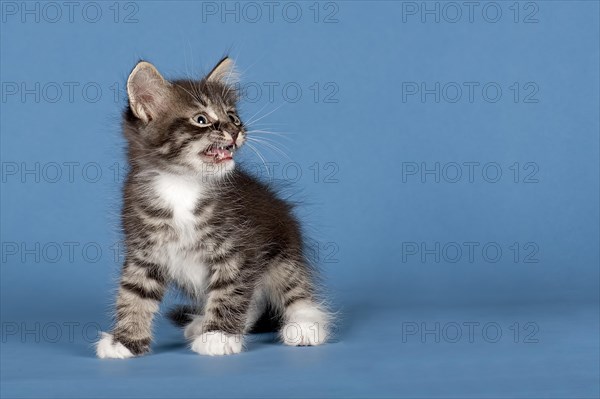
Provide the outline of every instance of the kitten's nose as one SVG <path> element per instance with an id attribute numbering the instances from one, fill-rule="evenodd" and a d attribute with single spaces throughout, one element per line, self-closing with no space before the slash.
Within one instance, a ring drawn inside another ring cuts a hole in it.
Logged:
<path id="1" fill-rule="evenodd" d="M 236 143 L 239 132 L 233 132 L 231 133 L 227 131 L 223 130 L 223 133 L 226 139 L 228 140 L 232 140 L 232 144 L 234 144 Z"/>

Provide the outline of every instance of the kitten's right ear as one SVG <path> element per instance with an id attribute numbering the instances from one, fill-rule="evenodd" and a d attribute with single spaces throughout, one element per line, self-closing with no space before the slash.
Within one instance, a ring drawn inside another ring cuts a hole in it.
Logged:
<path id="1" fill-rule="evenodd" d="M 127 82 L 127 91 L 131 110 L 137 117 L 147 123 L 154 118 L 167 107 L 169 88 L 170 83 L 164 79 L 155 67 L 150 62 L 140 61 L 129 75 Z"/>
<path id="2" fill-rule="evenodd" d="M 232 84 L 236 83 L 239 79 L 238 73 L 235 68 L 235 65 L 233 60 L 227 56 L 223 57 L 219 62 L 206 77 L 207 81 L 219 82 L 223 84 Z"/>

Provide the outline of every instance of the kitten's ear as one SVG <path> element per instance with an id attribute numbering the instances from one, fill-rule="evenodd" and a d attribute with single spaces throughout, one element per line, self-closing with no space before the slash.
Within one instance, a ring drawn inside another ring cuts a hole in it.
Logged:
<path id="1" fill-rule="evenodd" d="M 129 75 L 127 82 L 127 90 L 130 107 L 135 115 L 146 123 L 156 117 L 158 113 L 165 109 L 167 105 L 170 83 L 166 81 L 152 64 L 144 61 L 140 61 Z"/>
<path id="2" fill-rule="evenodd" d="M 208 81 L 219 82 L 225 84 L 233 84 L 237 82 L 239 77 L 237 72 L 235 68 L 234 62 L 230 57 L 225 57 L 217 64 L 207 76 L 206 79 Z"/>

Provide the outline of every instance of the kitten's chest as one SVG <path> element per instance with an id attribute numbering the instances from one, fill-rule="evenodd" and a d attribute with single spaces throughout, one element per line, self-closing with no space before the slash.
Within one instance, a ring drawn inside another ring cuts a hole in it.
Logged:
<path id="1" fill-rule="evenodd" d="M 199 240 L 197 226 L 205 221 L 207 217 L 206 212 L 196 212 L 197 205 L 206 198 L 206 188 L 197 180 L 170 174 L 159 174 L 154 181 L 153 190 L 160 205 L 170 210 L 171 216 L 167 221 L 173 234 L 156 249 L 157 255 L 165 266 L 172 278 L 184 284 L 190 284 L 195 287 L 204 286 L 207 274 L 207 267 L 203 264 L 201 254 L 198 248 Z"/>
<path id="2" fill-rule="evenodd" d="M 171 216 L 166 222 L 176 234 L 174 239 L 182 244 L 195 238 L 195 228 L 199 221 L 195 212 L 197 204 L 205 197 L 206 190 L 200 182 L 192 178 L 170 174 L 162 173 L 154 179 L 152 187 L 154 195 L 161 208 L 169 209 Z"/>

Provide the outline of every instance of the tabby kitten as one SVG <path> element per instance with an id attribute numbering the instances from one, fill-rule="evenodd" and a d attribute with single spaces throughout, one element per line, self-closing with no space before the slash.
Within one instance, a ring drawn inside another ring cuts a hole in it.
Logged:
<path id="1" fill-rule="evenodd" d="M 203 80 L 165 80 L 152 64 L 142 61 L 135 66 L 127 81 L 129 104 L 124 113 L 123 128 L 128 144 L 129 173 L 125 184 L 122 220 L 125 235 L 126 253 L 116 303 L 115 323 L 111 334 L 105 333 L 95 347 L 99 358 L 127 358 L 147 353 L 152 339 L 152 323 L 167 287 L 172 284 L 184 291 L 192 300 L 193 306 L 187 311 L 178 312 L 186 324 L 184 334 L 191 341 L 191 350 L 204 355 L 225 355 L 242 352 L 243 337 L 269 308 L 278 318 L 282 342 L 289 345 L 319 345 L 327 340 L 329 333 L 327 329 L 328 314 L 317 299 L 313 271 L 306 262 L 299 223 L 291 211 L 291 205 L 278 198 L 269 187 L 235 167 L 234 155 L 246 140 L 246 128 L 236 110 L 238 94 L 231 80 L 234 75 L 232 59 L 225 57 Z"/>

